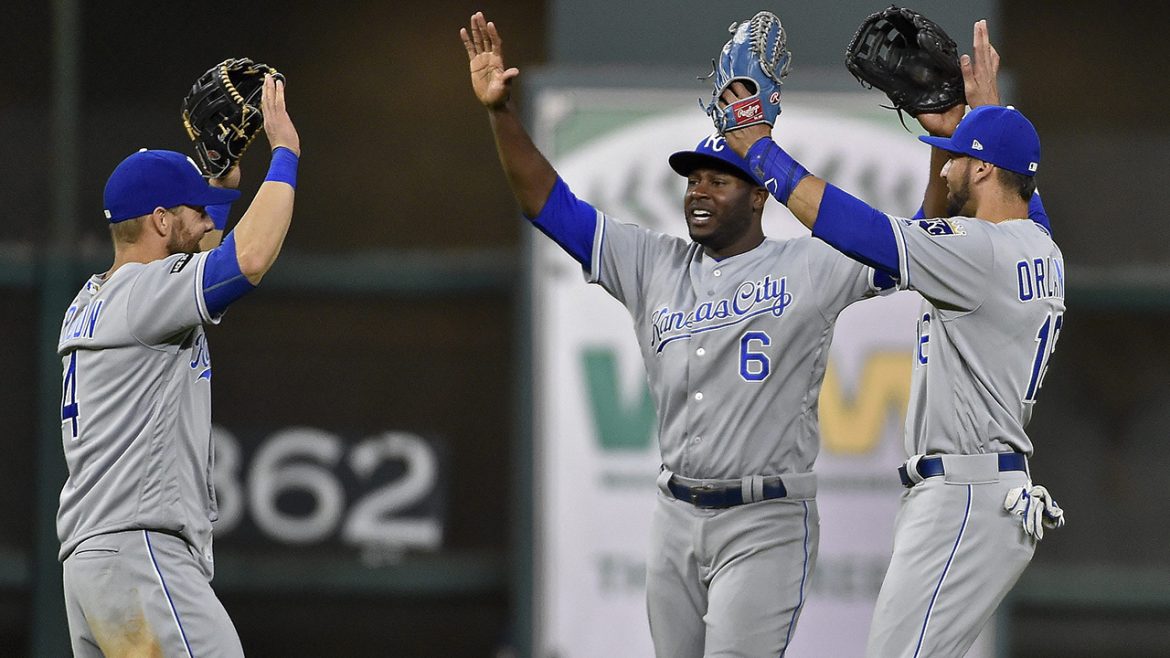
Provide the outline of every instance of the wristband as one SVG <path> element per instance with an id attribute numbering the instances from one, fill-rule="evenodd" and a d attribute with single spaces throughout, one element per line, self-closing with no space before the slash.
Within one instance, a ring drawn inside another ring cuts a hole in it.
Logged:
<path id="1" fill-rule="evenodd" d="M 271 163 L 265 181 L 282 182 L 296 188 L 297 167 L 299 160 L 298 156 L 288 148 L 283 146 L 273 149 Z"/>
<path id="2" fill-rule="evenodd" d="M 765 137 L 758 140 L 749 148 L 746 159 L 753 174 L 758 178 L 777 200 L 786 205 L 792 192 L 801 180 L 811 173 L 797 162 L 770 138 Z"/>

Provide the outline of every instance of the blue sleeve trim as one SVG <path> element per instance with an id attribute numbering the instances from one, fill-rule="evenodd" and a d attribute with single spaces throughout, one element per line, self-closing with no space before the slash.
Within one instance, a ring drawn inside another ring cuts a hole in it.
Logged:
<path id="1" fill-rule="evenodd" d="M 232 204 L 226 203 L 205 206 L 205 210 L 208 216 L 212 219 L 215 230 L 223 231 L 226 226 Z"/>
<path id="2" fill-rule="evenodd" d="M 560 246 L 571 256 L 586 268 L 590 268 L 598 214 L 596 209 L 589 204 L 576 198 L 563 180 L 558 177 L 557 181 L 539 214 L 530 220 L 535 226 Z"/>
<path id="3" fill-rule="evenodd" d="M 897 288 L 898 283 L 897 278 L 884 270 L 874 269 L 873 282 L 874 288 L 879 291 L 885 291 Z"/>
<path id="4" fill-rule="evenodd" d="M 269 169 L 264 181 L 285 182 L 295 189 L 297 180 L 297 170 L 299 159 L 295 153 L 286 147 L 278 147 L 273 150 Z"/>
<path id="5" fill-rule="evenodd" d="M 769 137 L 763 137 L 755 142 L 748 150 L 746 158 L 752 173 L 777 200 L 786 205 L 792 192 L 802 179 L 811 173 L 797 162 Z"/>
<path id="6" fill-rule="evenodd" d="M 1043 205 L 1038 191 L 1036 190 L 1029 201 L 1029 218 L 1041 226 L 1052 236 L 1052 230 L 1050 224 L 1049 218 Z"/>
<path id="7" fill-rule="evenodd" d="M 812 231 L 813 235 L 852 258 L 894 277 L 898 277 L 897 243 L 886 215 L 830 184 L 826 184 L 825 190 Z"/>
<path id="8" fill-rule="evenodd" d="M 209 252 L 204 266 L 202 283 L 203 295 L 209 315 L 214 318 L 222 314 L 230 304 L 255 289 L 239 268 L 233 231 L 227 237 L 221 245 Z"/>

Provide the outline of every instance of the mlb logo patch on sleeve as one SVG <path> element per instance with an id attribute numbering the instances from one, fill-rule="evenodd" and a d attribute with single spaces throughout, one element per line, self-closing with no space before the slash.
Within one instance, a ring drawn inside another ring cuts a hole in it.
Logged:
<path id="1" fill-rule="evenodd" d="M 928 234 L 936 237 L 956 235 L 967 235 L 963 227 L 952 220 L 945 218 L 929 219 L 917 220 L 917 225 Z"/>

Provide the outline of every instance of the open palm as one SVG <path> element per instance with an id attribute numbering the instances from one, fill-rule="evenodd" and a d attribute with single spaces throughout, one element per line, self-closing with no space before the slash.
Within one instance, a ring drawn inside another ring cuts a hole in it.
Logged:
<path id="1" fill-rule="evenodd" d="M 460 29 L 460 35 L 469 57 L 469 65 L 473 89 L 480 102 L 488 108 L 496 108 L 504 105 L 509 100 L 511 80 L 519 74 L 518 68 L 505 69 L 502 51 L 502 41 L 494 24 L 486 21 L 482 12 L 478 12 L 471 17 L 470 31 L 466 28 Z"/>

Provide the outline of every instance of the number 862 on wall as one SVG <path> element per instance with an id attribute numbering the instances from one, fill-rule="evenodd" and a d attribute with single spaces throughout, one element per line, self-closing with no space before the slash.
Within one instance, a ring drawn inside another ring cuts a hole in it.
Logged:
<path id="1" fill-rule="evenodd" d="M 213 527 L 217 539 L 247 542 L 249 533 L 246 515 L 262 537 L 281 543 L 303 545 L 338 541 L 368 551 L 438 550 L 443 542 L 443 491 L 439 456 L 433 443 L 409 432 L 389 431 L 351 444 L 333 433 L 318 428 L 294 427 L 280 430 L 260 441 L 247 459 L 239 439 L 217 424 L 211 432 L 215 447 L 213 478 L 220 514 Z"/>

